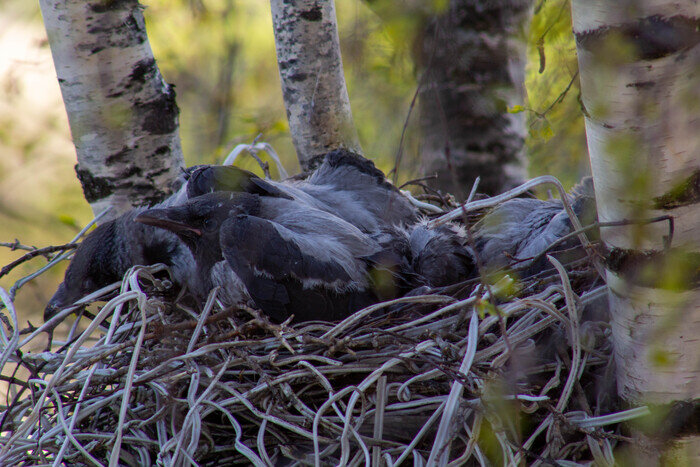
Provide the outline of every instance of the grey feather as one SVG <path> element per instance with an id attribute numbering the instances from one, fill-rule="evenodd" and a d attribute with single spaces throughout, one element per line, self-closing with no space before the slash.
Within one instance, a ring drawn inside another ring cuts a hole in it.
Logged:
<path id="1" fill-rule="evenodd" d="M 433 287 L 440 287 L 454 284 L 473 277 L 476 272 L 473 251 L 468 245 L 467 239 L 463 229 L 454 224 L 447 224 L 434 229 L 428 229 L 424 221 L 409 227 L 409 240 L 411 249 L 413 270 L 422 278 L 423 284 Z"/>
<path id="2" fill-rule="evenodd" d="M 146 265 L 161 263 L 168 265 L 175 281 L 184 284 L 194 271 L 194 260 L 188 248 L 180 242 L 179 238 L 169 231 L 134 222 L 135 218 L 148 208 L 143 207 L 132 210 L 117 218 L 100 225 L 85 238 L 74 254 L 63 280 L 45 308 L 44 318 L 49 319 L 61 309 L 73 304 L 76 300 L 109 284 L 120 280 L 128 269 L 136 265 Z M 181 205 L 188 199 L 188 180 L 195 167 L 184 171 L 174 182 L 172 195 L 153 207 L 167 207 Z M 200 189 L 208 189 L 202 185 Z"/>
<path id="3" fill-rule="evenodd" d="M 561 200 L 546 201 L 535 199 L 514 199 L 506 202 L 492 210 L 475 227 L 475 240 L 477 251 L 481 260 L 487 268 L 492 269 L 508 266 L 531 274 L 548 267 L 546 261 L 539 261 L 534 265 L 533 259 L 540 256 L 555 242 L 572 232 L 573 228 Z M 595 221 L 595 203 L 592 180 L 589 176 L 570 191 L 569 199 L 574 211 L 585 226 Z M 578 239 L 572 239 L 556 247 L 556 251 L 578 246 Z"/>

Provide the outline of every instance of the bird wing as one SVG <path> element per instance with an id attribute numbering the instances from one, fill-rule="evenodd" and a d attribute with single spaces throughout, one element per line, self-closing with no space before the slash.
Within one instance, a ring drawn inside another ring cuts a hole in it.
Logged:
<path id="1" fill-rule="evenodd" d="M 377 242 L 354 225 L 332 214 L 295 201 L 267 198 L 261 200 L 261 217 L 272 220 L 275 224 L 283 228 L 279 231 L 296 242 L 307 243 L 301 248 L 305 251 L 314 251 L 314 254 L 327 260 L 351 261 L 352 257 L 358 259 L 368 257 L 378 252 L 381 248 Z"/>
<path id="2" fill-rule="evenodd" d="M 307 287 L 320 286 L 341 290 L 351 287 L 362 281 L 364 272 L 362 263 L 354 258 L 352 251 L 338 242 L 333 243 L 328 236 L 295 232 L 284 226 L 270 220 L 248 215 L 241 214 L 227 220 L 221 227 L 220 240 L 224 257 L 244 281 L 247 276 L 263 277 L 279 280 L 294 278 L 304 283 Z"/>
<path id="3" fill-rule="evenodd" d="M 366 303 L 361 301 L 365 285 L 363 264 L 354 258 L 342 244 L 330 242 L 318 235 L 297 233 L 270 220 L 243 214 L 229 218 L 222 226 L 220 232 L 220 241 L 223 255 L 231 268 L 244 283 L 249 294 L 260 308 L 274 319 L 283 320 L 291 313 L 298 315 L 296 319 L 337 318 L 336 313 L 342 316 Z M 338 299 L 339 303 L 333 303 L 333 297 Z"/>
<path id="4" fill-rule="evenodd" d="M 519 257 L 526 245 L 540 235 L 550 221 L 562 208 L 560 202 L 552 202 L 533 199 L 514 199 L 504 203 L 487 214 L 475 227 L 475 238 L 476 248 L 481 260 L 487 268 L 504 266 L 510 263 L 510 259 L 506 255 L 513 257 Z"/>
<path id="5" fill-rule="evenodd" d="M 376 168 L 371 160 L 344 150 L 338 150 L 326 154 L 322 163 L 305 183 L 300 183 L 298 187 L 332 207 L 337 215 L 367 231 L 376 231 L 378 225 L 390 226 L 410 223 L 418 219 L 418 211 L 395 186 L 388 181 L 383 172 Z"/>

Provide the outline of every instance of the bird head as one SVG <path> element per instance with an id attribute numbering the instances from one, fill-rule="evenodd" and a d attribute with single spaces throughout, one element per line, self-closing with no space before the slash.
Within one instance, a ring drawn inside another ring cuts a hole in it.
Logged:
<path id="1" fill-rule="evenodd" d="M 66 271 L 64 279 L 50 300 L 44 311 L 44 319 L 48 320 L 64 308 L 71 305 L 77 300 L 103 287 L 120 280 L 123 266 L 115 239 L 115 225 L 119 220 L 115 219 L 99 226 L 85 238 L 75 252 L 72 260 Z"/>
<path id="2" fill-rule="evenodd" d="M 248 171 L 232 166 L 215 166 L 201 165 L 192 170 L 189 176 L 187 190 L 189 198 L 192 198 L 213 192 L 220 191 L 248 192 L 252 184 L 252 180 L 257 179 L 256 175 Z"/>
<path id="3" fill-rule="evenodd" d="M 139 214 L 134 220 L 144 224 L 168 230 L 177 235 L 190 249 L 196 255 L 200 255 L 214 252 L 217 257 L 221 256 L 218 236 L 220 227 L 225 220 L 233 215 L 249 211 L 255 204 L 257 196 L 246 193 L 215 192 L 193 198 L 181 205 L 164 208 L 149 209 Z"/>

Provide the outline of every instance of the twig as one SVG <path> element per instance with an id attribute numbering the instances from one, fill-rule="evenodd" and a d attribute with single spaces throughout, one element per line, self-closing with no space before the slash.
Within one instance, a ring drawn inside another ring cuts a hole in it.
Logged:
<path id="1" fill-rule="evenodd" d="M 14 261 L 3 267 L 0 271 L 0 277 L 1 277 L 7 274 L 13 269 L 19 265 L 37 256 L 41 255 L 45 255 L 58 251 L 63 251 L 77 248 L 78 244 L 74 243 L 70 243 L 65 245 L 55 246 L 51 246 L 32 250 L 18 259 Z"/>

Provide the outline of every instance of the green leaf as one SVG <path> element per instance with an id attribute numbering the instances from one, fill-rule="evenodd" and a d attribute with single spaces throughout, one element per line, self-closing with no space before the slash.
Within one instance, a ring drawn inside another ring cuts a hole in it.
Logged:
<path id="1" fill-rule="evenodd" d="M 486 300 L 479 300 L 476 304 L 476 309 L 479 316 L 482 320 L 486 315 L 491 315 L 498 316 L 498 311 L 495 306 Z"/>
<path id="2" fill-rule="evenodd" d="M 507 112 L 511 114 L 520 113 L 526 110 L 522 105 L 515 105 L 515 106 L 507 108 Z"/>

